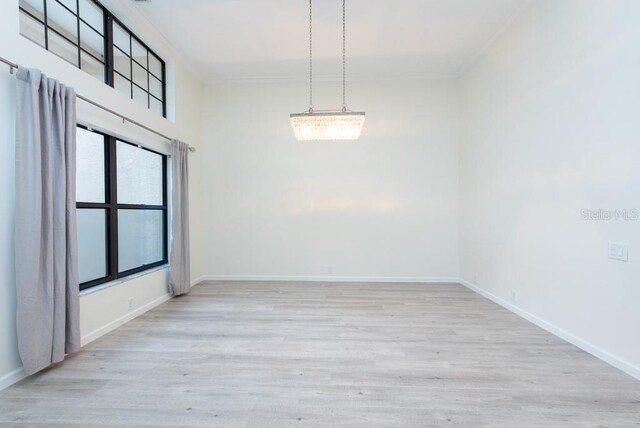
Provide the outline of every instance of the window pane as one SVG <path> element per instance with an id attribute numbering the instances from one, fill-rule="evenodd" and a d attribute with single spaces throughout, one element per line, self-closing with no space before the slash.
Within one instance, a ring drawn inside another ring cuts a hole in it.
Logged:
<path id="1" fill-rule="evenodd" d="M 118 211 L 118 245 L 119 271 L 122 272 L 163 260 L 163 249 L 164 231 L 163 218 L 164 212 L 161 210 L 126 210 L 122 209 Z"/>
<path id="2" fill-rule="evenodd" d="M 134 38 L 132 38 L 132 55 L 133 59 L 139 63 L 145 69 L 147 69 L 147 49 Z"/>
<path id="3" fill-rule="evenodd" d="M 144 90 L 148 90 L 148 83 L 147 78 L 148 74 L 147 71 L 135 62 L 133 62 L 133 82 Z"/>
<path id="4" fill-rule="evenodd" d="M 107 276 L 106 223 L 106 210 L 102 209 L 77 209 L 77 216 L 78 246 L 78 260 L 79 282 L 82 283 L 105 277 Z"/>
<path id="5" fill-rule="evenodd" d="M 102 82 L 105 82 L 105 65 L 90 55 L 83 51 L 81 53 L 81 69 L 86 72 L 90 74 Z"/>
<path id="6" fill-rule="evenodd" d="M 79 202 L 88 202 L 105 203 L 105 140 L 103 135 L 86 130 L 82 128 L 77 128 L 77 146 L 76 150 L 77 166 L 76 178 L 77 188 L 77 193 L 76 200 Z"/>
<path id="7" fill-rule="evenodd" d="M 150 98 L 150 109 L 155 112 L 162 116 L 164 112 L 163 109 L 163 103 L 152 96 Z"/>
<path id="8" fill-rule="evenodd" d="M 52 28 L 75 44 L 78 44 L 77 17 L 70 12 L 54 0 L 49 0 L 47 11 L 47 22 L 49 27 Z"/>
<path id="9" fill-rule="evenodd" d="M 150 93 L 160 100 L 162 100 L 163 96 L 162 91 L 162 85 L 161 81 L 152 76 L 149 77 L 150 89 Z"/>
<path id="10" fill-rule="evenodd" d="M 61 37 L 53 31 L 49 30 L 48 33 L 49 46 L 49 50 L 77 67 L 78 67 L 78 47 L 70 43 L 65 39 Z"/>
<path id="11" fill-rule="evenodd" d="M 80 12 L 80 17 L 88 24 L 96 30 L 102 35 L 104 35 L 104 17 L 102 9 L 97 6 L 92 0 L 79 0 Z"/>
<path id="12" fill-rule="evenodd" d="M 130 36 L 128 31 L 123 28 L 115 21 L 113 24 L 113 32 L 114 44 L 124 52 L 128 55 L 130 55 Z"/>
<path id="13" fill-rule="evenodd" d="M 114 69 L 129 80 L 131 77 L 131 62 L 130 58 L 116 47 L 114 50 Z"/>
<path id="14" fill-rule="evenodd" d="M 142 149 L 132 145 L 118 141 L 117 144 L 117 171 L 118 203 L 125 204 L 154 205 L 163 205 L 163 167 L 162 156 L 147 150 Z"/>
<path id="15" fill-rule="evenodd" d="M 119 91 L 123 93 L 127 98 L 131 98 L 131 82 L 126 79 L 120 76 L 119 74 L 115 73 L 114 76 L 114 88 Z"/>
<path id="16" fill-rule="evenodd" d="M 42 21 L 44 21 L 44 0 L 19 0 L 19 6 L 36 17 Z"/>
<path id="17" fill-rule="evenodd" d="M 106 61 L 104 60 L 104 38 L 87 25 L 81 22 L 81 48 L 90 53 L 97 58 L 102 62 Z"/>
<path id="18" fill-rule="evenodd" d="M 45 47 L 45 29 L 44 25 L 31 17 L 25 13 L 21 11 L 20 14 L 20 32 L 22 35 L 36 43 L 42 47 Z"/>
<path id="19" fill-rule="evenodd" d="M 149 55 L 149 71 L 153 74 L 158 78 L 161 79 L 163 78 L 162 73 L 162 67 L 161 62 L 155 55 L 150 52 Z"/>
<path id="20" fill-rule="evenodd" d="M 133 88 L 133 99 L 140 104 L 146 108 L 149 108 L 149 97 L 147 92 L 139 88 L 138 86 L 134 85 Z"/>

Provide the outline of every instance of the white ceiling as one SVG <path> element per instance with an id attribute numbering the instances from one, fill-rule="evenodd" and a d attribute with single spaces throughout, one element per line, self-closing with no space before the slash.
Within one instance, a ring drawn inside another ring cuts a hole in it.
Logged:
<path id="1" fill-rule="evenodd" d="M 431 78 L 457 76 L 463 71 L 530 0 L 347 0 L 347 63 L 349 79 Z M 155 0 L 144 2 L 131 1 L 134 6 L 192 66 L 204 82 L 253 79 L 305 79 L 308 75 L 308 2 L 303 0 Z M 314 5 L 314 75 L 321 80 L 341 77 L 341 0 L 315 0 Z"/>

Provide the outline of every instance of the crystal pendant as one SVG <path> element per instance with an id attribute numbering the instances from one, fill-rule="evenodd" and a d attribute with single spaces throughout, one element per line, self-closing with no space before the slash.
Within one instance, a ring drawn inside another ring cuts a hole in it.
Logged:
<path id="1" fill-rule="evenodd" d="M 365 112 L 348 112 L 310 112 L 290 114 L 290 121 L 296 137 L 300 141 L 327 140 L 355 140 L 360 137 L 365 119 Z"/>

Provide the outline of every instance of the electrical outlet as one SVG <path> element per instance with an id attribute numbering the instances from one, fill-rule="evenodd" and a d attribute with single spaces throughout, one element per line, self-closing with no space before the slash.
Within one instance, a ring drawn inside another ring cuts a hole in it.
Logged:
<path id="1" fill-rule="evenodd" d="M 510 295 L 510 300 L 512 303 L 516 303 L 517 298 L 516 296 L 516 292 L 513 290 L 511 290 Z"/>
<path id="2" fill-rule="evenodd" d="M 478 279 L 477 274 L 474 274 L 473 277 L 473 285 L 476 285 L 477 287 L 478 283 Z"/>
<path id="3" fill-rule="evenodd" d="M 628 244 L 622 243 L 608 242 L 608 258 L 614 260 L 628 262 Z"/>
<path id="4" fill-rule="evenodd" d="M 327 269 L 327 273 L 330 275 L 334 274 L 333 273 L 333 269 L 332 267 L 328 267 Z"/>
<path id="5" fill-rule="evenodd" d="M 134 306 L 134 299 L 135 298 L 131 297 L 128 300 L 128 309 L 129 311 L 133 310 Z"/>

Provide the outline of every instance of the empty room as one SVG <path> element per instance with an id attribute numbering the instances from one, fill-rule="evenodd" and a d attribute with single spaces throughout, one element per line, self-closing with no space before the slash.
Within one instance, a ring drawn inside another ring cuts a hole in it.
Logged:
<path id="1" fill-rule="evenodd" d="M 640 0 L 3 0 L 0 5 L 0 402 L 0 427 L 640 427 Z"/>

